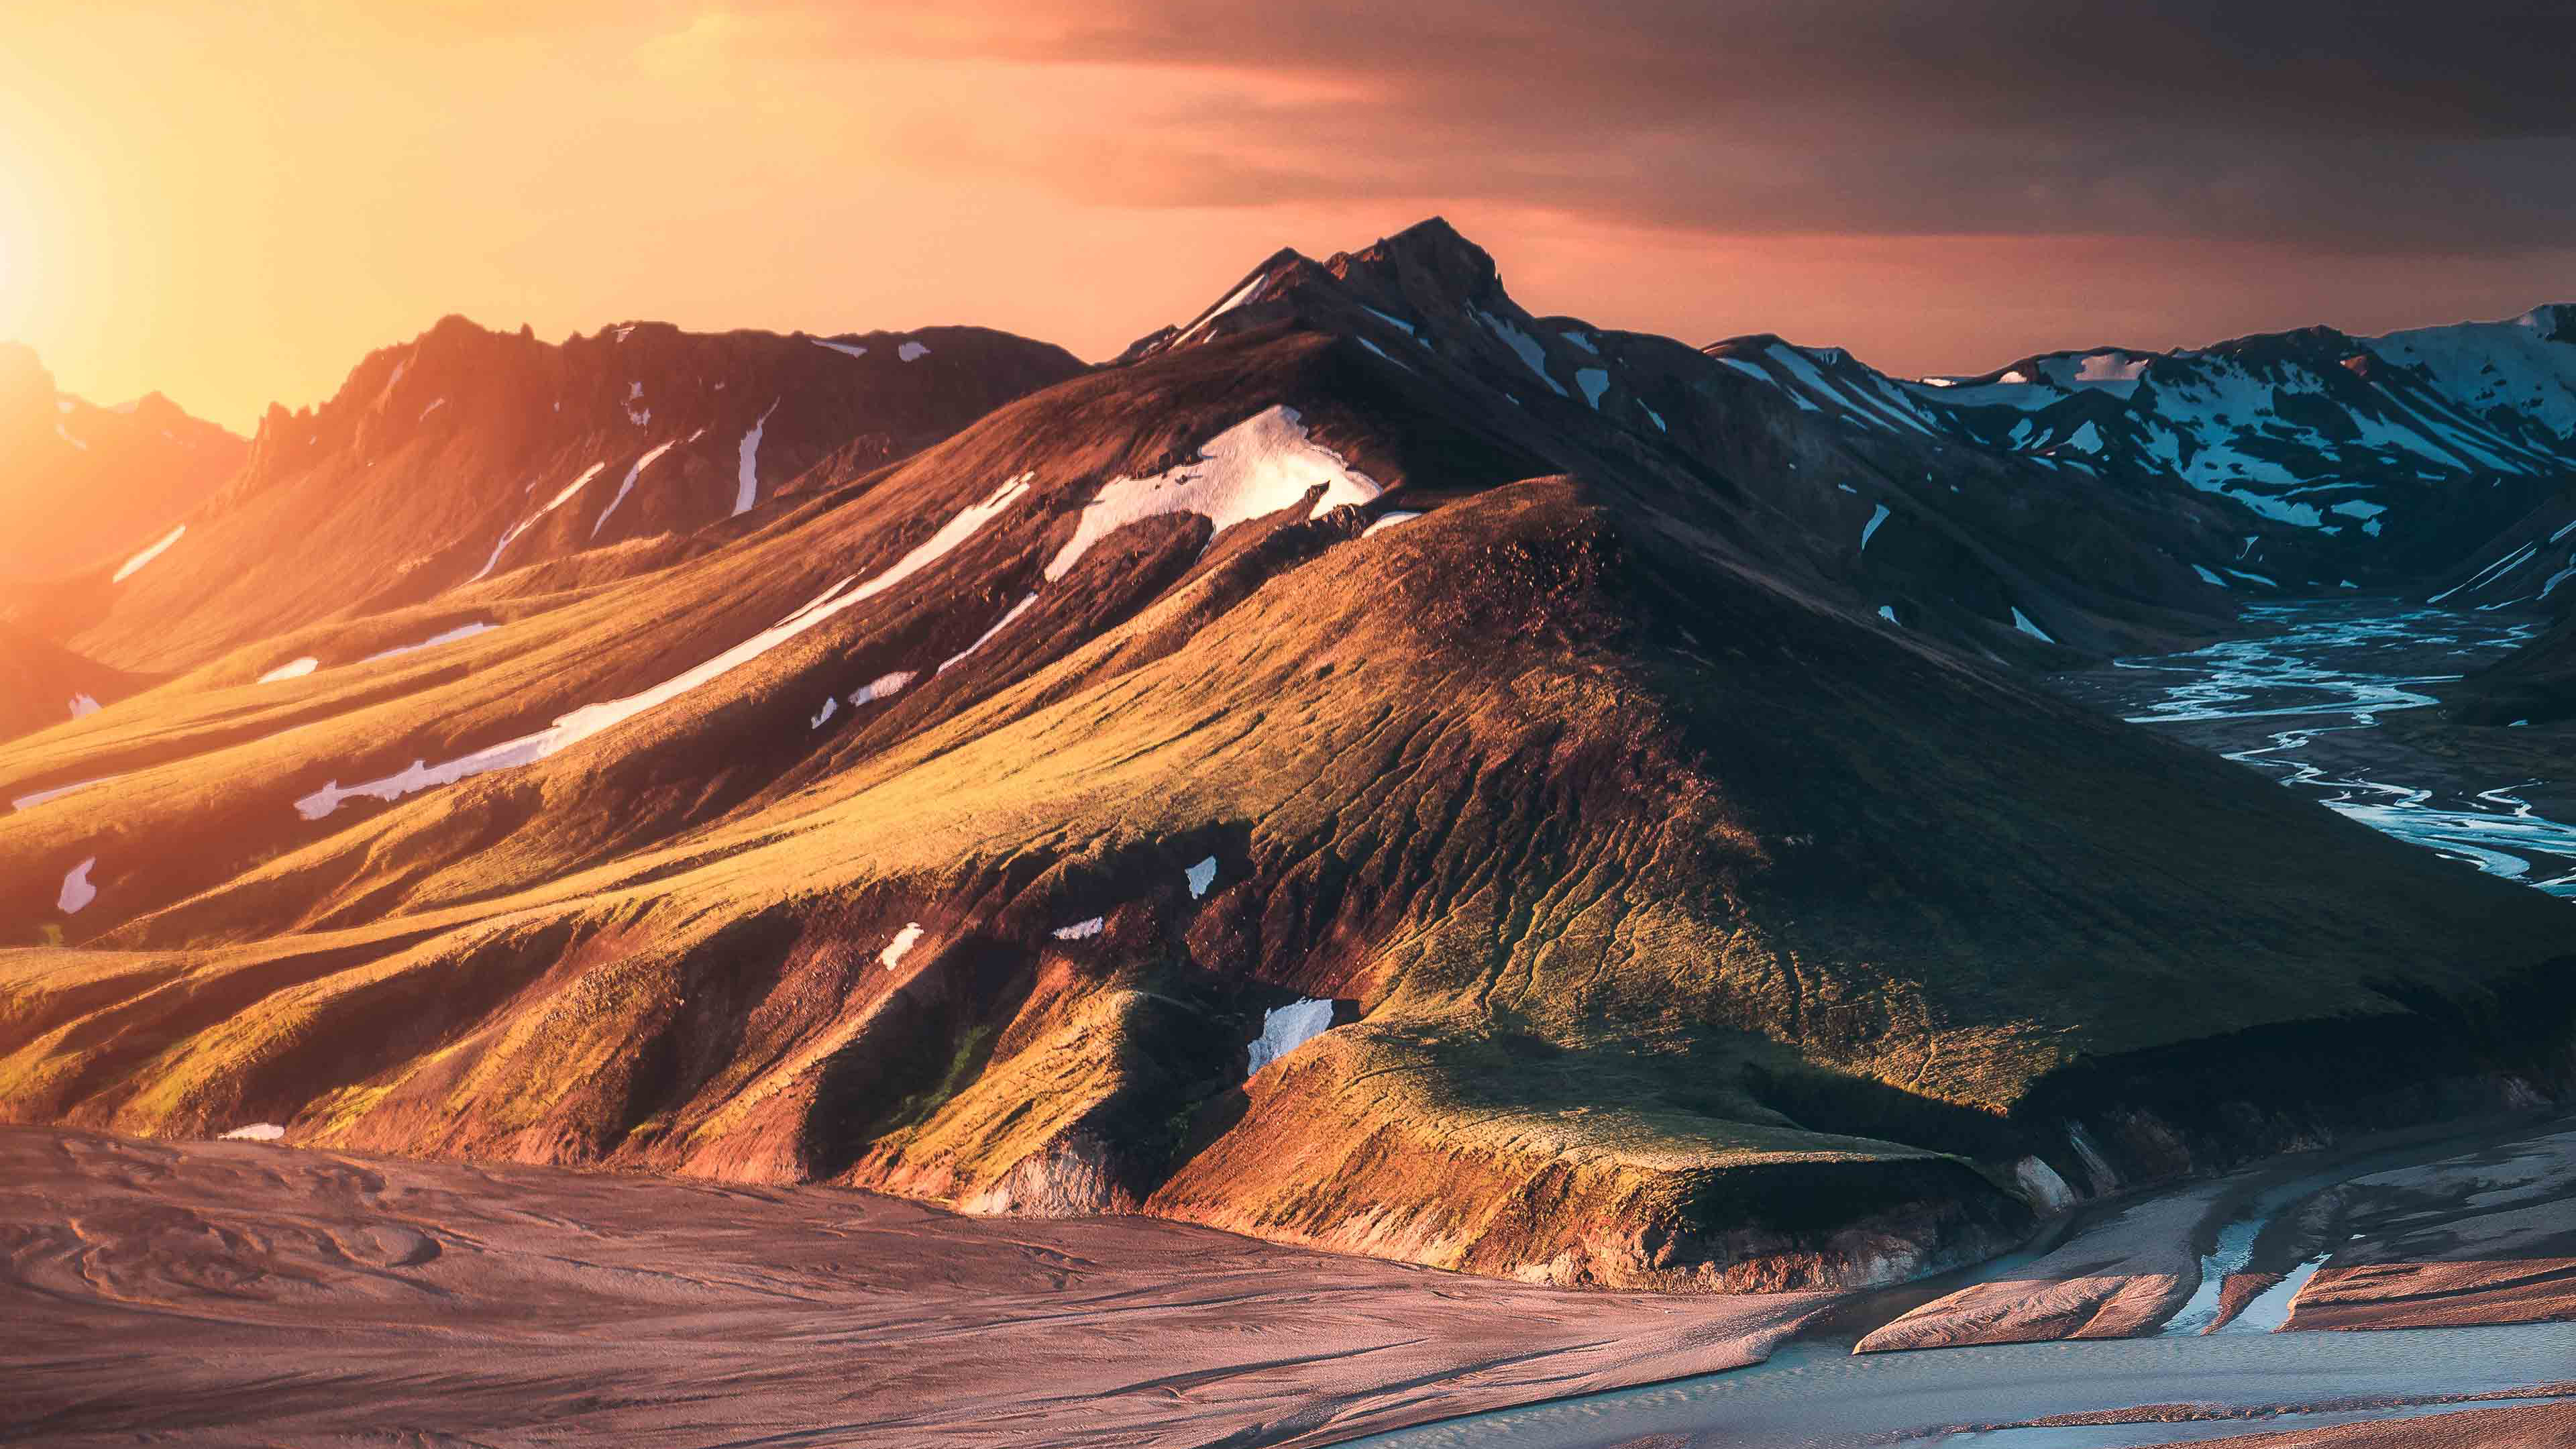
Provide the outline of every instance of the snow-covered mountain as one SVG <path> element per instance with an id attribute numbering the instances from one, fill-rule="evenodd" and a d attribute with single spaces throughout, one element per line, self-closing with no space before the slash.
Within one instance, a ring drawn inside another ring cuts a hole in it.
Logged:
<path id="1" fill-rule="evenodd" d="M 2463 323 L 2360 337 L 2320 326 L 2164 353 L 2114 347 L 2036 355 L 1983 374 L 1915 380 L 1886 377 L 1838 349 L 1799 347 L 1765 335 L 1713 346 L 1710 355 L 1780 390 L 1799 406 L 1856 428 L 1965 444 L 2097 480 L 2111 493 L 2155 499 L 2183 491 L 2217 503 L 2242 525 L 2225 544 L 2184 558 L 2212 586 L 2258 593 L 2409 586 L 2461 560 L 2576 478 L 2576 305 L 2553 304 L 2507 321 Z"/>

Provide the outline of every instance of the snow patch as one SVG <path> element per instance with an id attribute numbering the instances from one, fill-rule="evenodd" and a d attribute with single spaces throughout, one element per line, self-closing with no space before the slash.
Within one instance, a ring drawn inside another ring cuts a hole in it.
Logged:
<path id="1" fill-rule="evenodd" d="M 1597 410 L 1602 396 L 1606 391 L 1611 378 L 1605 369 L 1590 368 L 1576 370 L 1575 377 L 1577 384 L 1583 390 L 1587 404 Z"/>
<path id="2" fill-rule="evenodd" d="M 1031 592 L 1023 597 L 1007 611 L 991 626 L 965 649 L 943 661 L 934 671 L 934 675 L 945 672 L 978 651 L 1037 602 L 1038 594 Z"/>
<path id="3" fill-rule="evenodd" d="M 850 696 L 850 702 L 854 707 L 862 706 L 877 700 L 889 698 L 909 685 L 918 675 L 913 671 L 895 671 L 880 676 L 864 685 Z"/>
<path id="4" fill-rule="evenodd" d="M 1860 550 L 1865 551 L 1874 535 L 1890 515 L 1890 510 L 1885 504 L 1875 504 L 1873 515 L 1863 528 L 1860 541 Z"/>
<path id="5" fill-rule="evenodd" d="M 1471 305 L 1470 309 L 1485 326 L 1514 351 L 1534 374 L 1560 397 L 1571 395 L 1545 371 L 1546 355 L 1542 344 L 1534 337 L 1506 321 Z"/>
<path id="6" fill-rule="evenodd" d="M 262 1122 L 240 1127 L 221 1134 L 220 1140 L 235 1140 L 271 1142 L 281 1140 L 286 1133 L 282 1125 Z"/>
<path id="7" fill-rule="evenodd" d="M 2229 587 L 2219 575 L 2206 567 L 2196 563 L 2191 566 L 2193 570 L 2203 581 L 2221 588 Z"/>
<path id="8" fill-rule="evenodd" d="M 1249 1044 L 1249 1075 L 1256 1073 L 1332 1027 L 1333 1003 L 1326 999 L 1304 998 L 1290 1005 L 1266 1011 L 1261 1035 Z"/>
<path id="9" fill-rule="evenodd" d="M 98 712 L 102 707 L 99 701 L 93 696 L 85 692 L 74 693 L 69 702 L 69 716 L 76 720 Z"/>
<path id="10" fill-rule="evenodd" d="M 1276 405 L 1218 434 L 1200 447 L 1198 460 L 1149 477 L 1112 479 L 1082 511 L 1075 535 L 1045 568 L 1045 579 L 1060 581 L 1086 551 L 1121 527 L 1152 516 L 1191 511 L 1209 519 L 1214 533 L 1286 508 L 1320 485 L 1324 493 L 1305 516 L 1315 518 L 1341 505 L 1369 502 L 1384 491 L 1376 482 L 1350 468 L 1338 453 L 1309 441 L 1298 410 Z"/>
<path id="11" fill-rule="evenodd" d="M 1185 881 L 1192 899 L 1202 899 L 1213 884 L 1218 868 L 1217 859 L 1212 855 L 1185 870 Z"/>
<path id="12" fill-rule="evenodd" d="M 1076 940 L 1097 937 L 1105 931 L 1105 918 L 1097 916 L 1053 930 L 1050 935 L 1059 940 Z"/>
<path id="13" fill-rule="evenodd" d="M 1652 408 L 1640 402 L 1639 407 L 1660 432 L 1670 432 L 1665 419 Z"/>
<path id="14" fill-rule="evenodd" d="M 1902 627 L 1901 623 L 1891 605 L 1881 605 L 1877 611 L 1877 615 L 1890 624 Z"/>
<path id="15" fill-rule="evenodd" d="M 120 583 L 144 567 L 177 542 L 186 531 L 187 525 L 180 524 L 158 541 L 132 556 L 116 570 L 111 579 L 111 583 Z"/>
<path id="16" fill-rule="evenodd" d="M 914 341 L 906 341 L 899 346 L 897 354 L 899 361 L 908 363 L 930 354 L 930 349 L 924 344 Z"/>
<path id="17" fill-rule="evenodd" d="M 867 346 L 838 342 L 820 338 L 811 338 L 814 345 L 836 351 L 855 358 L 865 356 L 868 351 Z"/>
<path id="18" fill-rule="evenodd" d="M 82 439 L 70 433 L 63 422 L 57 418 L 54 424 L 54 429 L 62 440 L 80 451 L 89 451 L 89 445 Z"/>
<path id="19" fill-rule="evenodd" d="M 318 668 L 319 662 L 315 656 L 304 656 L 275 667 L 259 676 L 257 683 L 265 684 L 297 678 L 312 674 Z"/>
<path id="20" fill-rule="evenodd" d="M 676 444 L 666 442 L 648 451 L 630 468 L 617 493 L 596 519 L 590 536 L 596 539 L 610 516 L 614 514 L 635 485 L 642 471 Z"/>
<path id="21" fill-rule="evenodd" d="M 737 516 L 750 510 L 757 502 L 757 455 L 767 419 L 780 403 L 775 398 L 769 409 L 765 410 L 738 443 L 738 489 L 733 515 Z"/>
<path id="22" fill-rule="evenodd" d="M 506 529 L 483 567 L 465 582 L 476 582 L 489 575 L 510 543 L 544 517 L 568 501 L 605 468 L 605 462 L 592 464 L 534 514 Z"/>
<path id="23" fill-rule="evenodd" d="M 1395 510 L 1383 514 L 1369 524 L 1360 536 L 1366 538 L 1395 525 L 1423 516 L 1420 511 Z"/>
<path id="24" fill-rule="evenodd" d="M 489 622 L 473 622 L 447 630 L 415 643 L 398 646 L 363 657 L 357 663 L 366 664 L 458 641 L 499 627 Z"/>
<path id="25" fill-rule="evenodd" d="M 2056 641 L 2016 606 L 2010 606 L 2015 629 L 2040 641 L 2054 644 Z"/>
<path id="26" fill-rule="evenodd" d="M 119 776 L 107 776 L 78 781 L 16 797 L 11 802 L 13 811 L 23 811 L 36 805 L 94 785 L 107 782 Z"/>
<path id="27" fill-rule="evenodd" d="M 448 400 L 441 396 L 425 407 L 420 415 L 420 420 L 424 420 L 445 405 Z"/>
<path id="28" fill-rule="evenodd" d="M 96 856 L 82 861 L 65 874 L 58 897 L 58 908 L 66 915 L 76 913 L 92 902 L 97 894 L 96 887 L 88 880 L 89 873 L 96 863 Z"/>
<path id="29" fill-rule="evenodd" d="M 889 970 L 894 970 L 922 936 L 923 929 L 919 922 L 911 922 L 906 925 L 880 953 L 880 961 Z"/>

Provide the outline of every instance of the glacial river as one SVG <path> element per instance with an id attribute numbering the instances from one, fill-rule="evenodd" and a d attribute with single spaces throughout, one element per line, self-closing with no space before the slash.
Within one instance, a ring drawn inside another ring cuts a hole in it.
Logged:
<path id="1" fill-rule="evenodd" d="M 2258 605 L 2246 609 L 2243 623 L 2257 634 L 2182 654 L 2121 659 L 2097 669 L 2058 676 L 2051 682 L 2072 696 L 2258 769 L 2340 813 L 2403 840 L 2560 896 L 2576 896 L 2576 802 L 2567 783 L 2497 772 L 2454 753 L 2436 758 L 2382 725 L 2386 716 L 2436 705 L 2438 687 L 2500 657 L 2538 628 L 2531 622 L 2495 614 L 2444 610 L 2388 601 L 2337 600 Z M 2461 731 L 2472 747 L 2501 730 Z"/>
<path id="2" fill-rule="evenodd" d="M 1989 1449 L 2125 1449 L 2300 1427 L 2500 1406 L 2443 1399 L 2517 1391 L 2576 1378 L 2576 1323 L 2375 1332 L 2273 1332 L 2296 1285 L 2286 1282 L 2224 1332 L 2200 1336 L 2212 1304 L 2188 1303 L 2163 1336 L 1852 1355 L 1862 1321 L 1793 1339 L 1765 1363 L 1727 1373 L 1468 1417 L 1357 1441 L 1384 1449 L 1595 1449 L 1636 1443 L 1745 1446 L 1976 1445 Z M 2381 724 L 2385 716 L 2437 705 L 2436 688 L 2504 654 L 2535 629 L 2528 621 L 2374 600 L 2257 605 L 2244 615 L 2253 636 L 2178 655 L 2125 659 L 2051 681 L 2066 693 L 2259 770 L 2360 822 L 2478 868 L 2568 898 L 2576 888 L 2576 796 L 2559 782 L 2491 774 L 2469 751 L 2432 755 Z M 2236 1417 L 2044 1427 L 1990 1427 L 2179 1402 Z M 2223 1235 L 2217 1255 L 2251 1244 L 2252 1219 Z M 1961 1276 L 1975 1279 L 2008 1270 L 2024 1253 Z"/>

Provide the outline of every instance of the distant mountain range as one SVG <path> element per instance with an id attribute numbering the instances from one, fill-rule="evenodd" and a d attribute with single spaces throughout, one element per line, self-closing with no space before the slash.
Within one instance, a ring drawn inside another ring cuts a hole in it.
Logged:
<path id="1" fill-rule="evenodd" d="M 1203 312 L 1090 369 L 1047 345 L 967 328 L 824 339 L 618 326 L 555 347 L 453 321 L 366 360 L 322 409 L 267 418 L 238 477 L 128 558 L 7 596 L 24 634 L 151 686 L 0 745 L 0 941 L 0 1063 L 0 1116 L 184 1135 L 277 1123 L 289 1142 L 859 1185 L 996 1213 L 1144 1211 L 1289 1241 L 1564 1284 L 1743 1290 L 1884 1281 L 1986 1253 L 2076 1199 L 2357 1129 L 2565 1090 L 2576 1005 L 2562 902 L 2452 865 L 2035 686 L 2027 670 L 2215 638 L 2246 598 L 2317 588 L 2430 586 L 2565 488 L 2550 398 L 2517 402 L 2570 344 L 2553 320 L 2366 341 L 2308 332 L 2171 355 L 2083 354 L 1934 385 L 1762 337 L 1700 348 L 1519 308 L 1486 253 L 1437 220 L 1328 260 L 1278 253 Z"/>
<path id="2" fill-rule="evenodd" d="M 100 407 L 60 391 L 33 351 L 18 344 L 0 342 L 0 471 L 0 580 L 54 576 L 123 558 L 195 508 L 239 470 L 246 450 L 242 439 L 213 424 L 191 417 L 157 393 L 114 407 Z"/>

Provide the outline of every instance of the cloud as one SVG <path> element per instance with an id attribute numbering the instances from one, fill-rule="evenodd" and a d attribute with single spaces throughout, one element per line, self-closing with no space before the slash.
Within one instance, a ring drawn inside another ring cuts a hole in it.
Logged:
<path id="1" fill-rule="evenodd" d="M 1520 205 L 1623 224 L 1753 234 L 2161 236 L 2336 251 L 2507 253 L 2562 244 L 2576 215 L 2576 195 L 2555 180 L 2576 170 L 2576 92 L 2562 72 L 2576 45 L 2576 14 L 2562 5 L 2471 1 L 2439 8 L 2294 0 L 2089 6 L 2034 0 L 1800 0 L 1789 3 L 1420 0 L 1406 7 L 1254 4 L 1241 0 L 1020 0 L 940 7 L 936 17 L 763 6 L 745 32 L 808 56 L 955 67 L 965 86 L 917 154 L 926 162 L 975 165 L 1122 206 L 1247 206 L 1351 198 Z"/>

